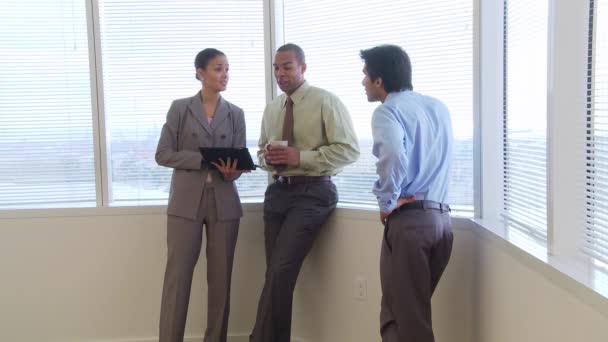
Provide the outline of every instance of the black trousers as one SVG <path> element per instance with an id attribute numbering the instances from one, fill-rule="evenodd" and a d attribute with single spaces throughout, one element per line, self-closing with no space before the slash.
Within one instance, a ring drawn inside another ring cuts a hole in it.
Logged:
<path id="1" fill-rule="evenodd" d="M 256 320 L 250 339 L 251 342 L 290 342 L 293 293 L 298 275 L 305 257 L 309 252 L 322 226 L 336 206 L 338 199 L 336 187 L 331 181 L 292 185 L 279 183 L 270 184 L 265 194 L 264 209 L 265 239 L 267 269 L 265 276 L 265 282 L 259 302 Z"/>
<path id="2" fill-rule="evenodd" d="M 381 252 L 380 268 L 382 296 L 380 322 L 380 331 L 383 342 L 434 342 L 431 315 L 431 298 L 450 258 L 453 240 L 450 215 L 447 210 L 435 209 L 406 209 L 397 211 L 390 215 L 386 225 Z"/>

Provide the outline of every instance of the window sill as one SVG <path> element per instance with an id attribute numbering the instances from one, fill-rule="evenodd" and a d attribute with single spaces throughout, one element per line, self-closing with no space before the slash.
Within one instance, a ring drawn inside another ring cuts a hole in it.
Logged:
<path id="1" fill-rule="evenodd" d="M 126 215 L 166 214 L 166 205 L 162 205 L 149 202 L 122 202 L 117 205 L 105 207 L 54 208 L 50 209 L 12 209 L 0 210 L 0 219 L 33 218 L 68 217 L 103 216 Z M 377 207 L 369 205 L 357 205 L 345 203 L 339 203 L 335 214 L 342 217 L 354 218 L 353 217 L 365 220 L 378 220 L 378 211 Z M 246 212 L 261 212 L 263 208 L 262 199 L 252 198 L 246 198 L 242 200 L 243 204 L 243 210 Z M 468 218 L 472 218 L 472 213 L 464 211 L 460 212 L 454 211 L 451 216 L 457 217 Z"/>
<path id="2" fill-rule="evenodd" d="M 478 219 L 470 219 L 469 222 L 474 231 L 479 235 L 481 242 L 491 244 L 503 250 L 503 251 L 556 285 L 575 296 L 608 317 L 608 275 L 601 268 L 590 265 L 582 260 L 574 260 L 550 254 L 545 246 L 514 231 L 498 220 Z"/>

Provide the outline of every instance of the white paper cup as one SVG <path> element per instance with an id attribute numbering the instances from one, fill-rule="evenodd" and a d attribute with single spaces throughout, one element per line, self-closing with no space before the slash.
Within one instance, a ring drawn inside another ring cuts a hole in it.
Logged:
<path id="1" fill-rule="evenodd" d="M 268 148 L 271 146 L 275 147 L 279 146 L 286 147 L 288 146 L 288 141 L 282 140 L 280 141 L 271 141 L 266 145 L 266 149 L 268 152 Z M 282 165 L 267 163 L 275 167 L 283 166 L 285 165 Z"/>
<path id="2" fill-rule="evenodd" d="M 267 148 L 268 150 L 268 146 L 283 146 L 287 147 L 288 145 L 288 141 L 282 140 L 280 141 L 271 141 L 267 144 Z"/>

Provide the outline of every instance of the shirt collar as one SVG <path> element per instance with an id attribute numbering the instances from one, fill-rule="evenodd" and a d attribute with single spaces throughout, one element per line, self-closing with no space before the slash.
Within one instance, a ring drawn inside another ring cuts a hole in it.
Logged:
<path id="1" fill-rule="evenodd" d="M 304 83 L 296 89 L 296 91 L 290 96 L 294 104 L 295 105 L 296 105 L 302 100 L 310 86 L 307 81 L 304 81 Z M 282 106 L 284 107 L 288 96 L 285 93 L 285 97 L 282 102 Z"/>
<path id="2" fill-rule="evenodd" d="M 385 103 L 400 95 L 401 94 L 410 94 L 414 92 L 411 90 L 400 90 L 402 91 L 397 91 L 388 93 L 386 98 L 385 99 Z"/>

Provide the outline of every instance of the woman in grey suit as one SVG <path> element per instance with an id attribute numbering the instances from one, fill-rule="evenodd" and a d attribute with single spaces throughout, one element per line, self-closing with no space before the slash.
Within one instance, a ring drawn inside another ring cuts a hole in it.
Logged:
<path id="1" fill-rule="evenodd" d="M 193 271 L 200 253 L 204 225 L 207 241 L 206 247 L 208 294 L 208 318 L 204 342 L 226 342 L 230 300 L 230 288 L 233 259 L 242 209 L 234 181 L 240 176 L 235 161 L 213 167 L 204 161 L 198 147 L 246 147 L 245 121 L 242 109 L 222 98 L 219 93 L 225 90 L 228 80 L 228 62 L 224 53 L 215 49 L 204 49 L 195 57 L 196 78 L 202 82 L 202 89 L 195 96 L 173 101 L 162 130 L 156 153 L 156 163 L 173 169 L 167 213 L 167 243 L 168 255 L 162 297 L 160 323 L 160 342 L 172 342 L 183 341 Z"/>

